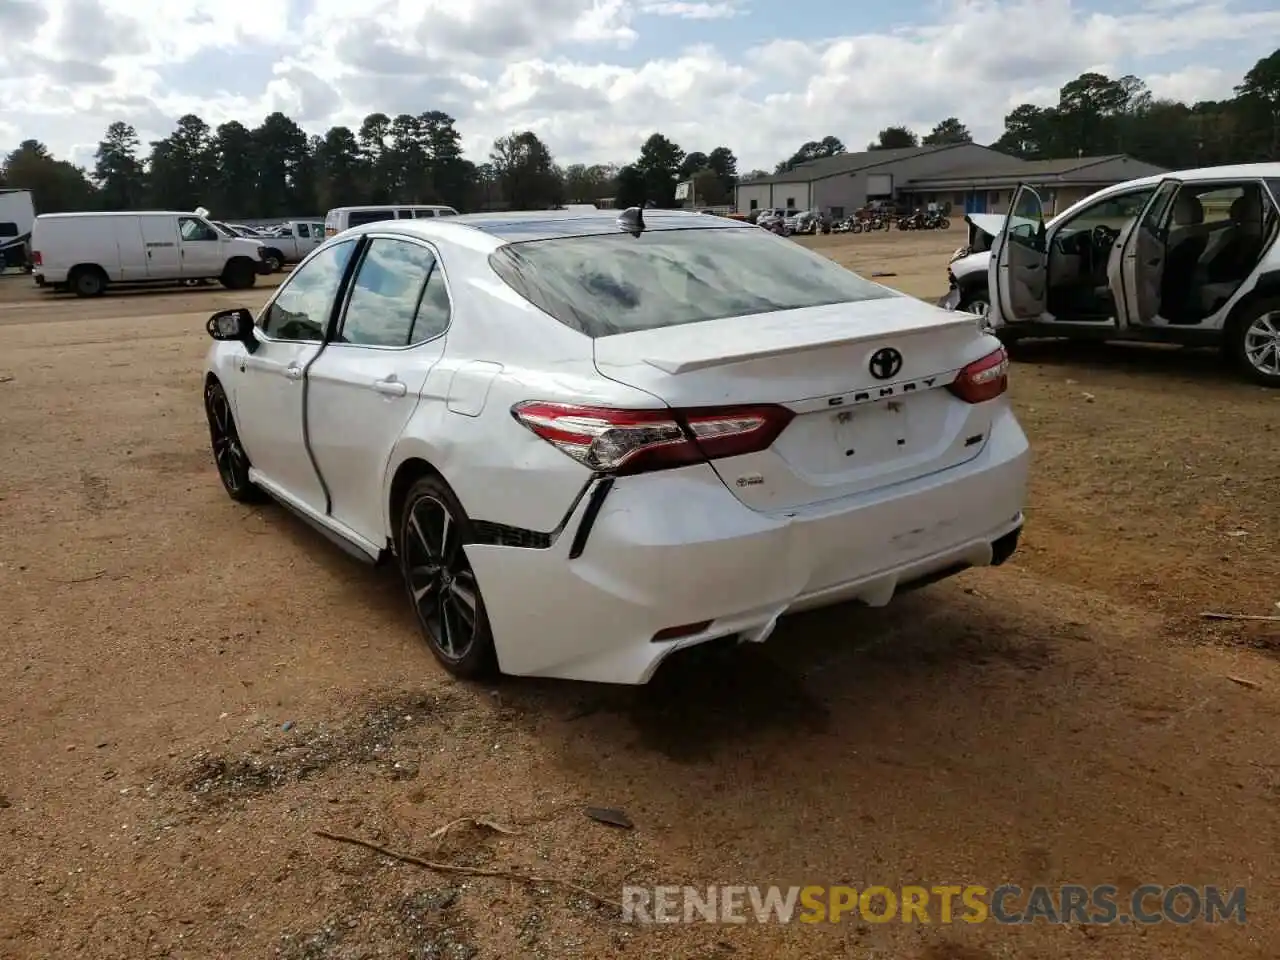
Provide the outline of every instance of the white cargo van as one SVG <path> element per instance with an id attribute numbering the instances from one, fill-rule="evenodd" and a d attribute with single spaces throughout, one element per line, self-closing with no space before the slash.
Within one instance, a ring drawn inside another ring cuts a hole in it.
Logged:
<path id="1" fill-rule="evenodd" d="M 422 219 L 458 215 L 458 211 L 452 207 L 440 205 L 399 204 L 343 207 L 332 209 L 327 212 L 324 225 L 326 238 L 331 237 L 349 228 L 375 222 L 398 219 Z"/>
<path id="2" fill-rule="evenodd" d="M 29 242 L 35 216 L 31 191 L 0 187 L 0 272 L 7 267 L 18 267 L 30 270 L 30 257 Z"/>
<path id="3" fill-rule="evenodd" d="M 100 295 L 111 283 L 135 284 L 215 279 L 232 290 L 253 287 L 257 274 L 267 272 L 260 240 L 229 236 L 218 230 L 203 216 L 185 212 L 150 211 L 142 212 L 70 213 L 39 215 L 35 220 L 32 235 L 32 256 L 35 284 L 70 290 L 83 297 Z"/>

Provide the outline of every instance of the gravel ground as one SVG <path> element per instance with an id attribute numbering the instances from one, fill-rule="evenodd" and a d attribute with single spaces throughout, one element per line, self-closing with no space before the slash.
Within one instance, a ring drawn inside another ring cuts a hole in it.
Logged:
<path id="1" fill-rule="evenodd" d="M 837 608 L 791 619 L 762 647 L 688 653 L 639 690 L 517 680 L 481 687 L 449 681 L 421 644 L 392 574 L 357 565 L 277 507 L 239 507 L 224 496 L 212 466 L 199 394 L 205 318 L 215 308 L 263 300 L 223 291 L 173 291 L 77 300 L 34 292 L 26 278 L 0 278 L 0 736 L 0 957 L 559 958 L 901 958 L 905 960 L 1273 958 L 1280 954 L 1276 857 L 1280 803 L 1280 632 L 1274 622 L 1204 622 L 1201 611 L 1280 614 L 1280 396 L 1238 382 L 1206 351 L 1031 344 L 1018 351 L 1012 395 L 1037 452 L 1027 534 L 1013 562 L 909 594 L 886 610 Z M 566 883 L 618 900 L 623 884 L 1116 884 L 1123 892 L 1144 883 L 1248 885 L 1248 925 L 1126 926 L 863 923 L 634 926 Z M 916 295 L 940 295 L 946 254 L 963 240 L 952 232 L 815 238 L 804 242 Z M 547 878 L 539 882 L 435 872 L 316 834 L 344 834 L 422 859 Z M 623 809 L 635 829 L 609 827 L 583 816 L 586 805 Z"/>

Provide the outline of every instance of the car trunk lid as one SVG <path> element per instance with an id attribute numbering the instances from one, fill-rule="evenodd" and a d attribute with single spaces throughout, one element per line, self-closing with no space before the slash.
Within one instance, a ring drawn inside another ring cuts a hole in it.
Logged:
<path id="1" fill-rule="evenodd" d="M 796 415 L 769 449 L 712 461 L 712 466 L 737 498 L 752 509 L 781 510 L 856 494 L 958 465 L 976 456 L 983 446 L 992 416 L 989 404 L 966 404 L 946 389 L 962 367 L 992 351 L 994 344 L 979 332 L 971 317 L 946 312 L 903 295 L 878 299 L 686 324 L 596 338 L 595 363 L 603 375 L 646 391 L 675 408 L 749 404 L 784 404 Z"/>

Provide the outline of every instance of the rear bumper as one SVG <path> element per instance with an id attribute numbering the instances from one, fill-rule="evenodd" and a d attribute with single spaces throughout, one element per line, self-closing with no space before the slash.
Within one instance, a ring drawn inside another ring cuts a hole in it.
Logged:
<path id="1" fill-rule="evenodd" d="M 1029 461 L 1028 441 L 1007 407 L 998 414 L 984 452 L 964 465 L 884 489 L 783 514 L 756 513 L 739 502 L 708 465 L 618 480 L 604 500 L 584 544 L 579 531 L 594 498 L 585 496 L 561 536 L 546 550 L 472 544 L 466 548 L 483 593 L 504 673 L 631 684 L 647 682 L 664 658 L 677 649 L 732 634 L 756 642 L 768 638 L 781 614 L 848 601 L 884 606 L 899 591 L 964 569 L 1004 561 L 1015 547 L 1023 519 Z M 709 621 L 705 627 L 670 640 L 653 641 L 658 632 Z M 582 545 L 581 556 L 570 558 L 575 539 Z"/>

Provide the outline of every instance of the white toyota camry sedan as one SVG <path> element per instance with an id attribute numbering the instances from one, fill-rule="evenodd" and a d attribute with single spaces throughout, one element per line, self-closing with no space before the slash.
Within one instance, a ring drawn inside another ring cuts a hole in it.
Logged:
<path id="1" fill-rule="evenodd" d="M 644 684 L 671 651 L 718 638 L 763 641 L 784 613 L 847 601 L 884 606 L 897 593 L 975 566 L 1000 564 L 1014 552 L 1022 526 L 1030 449 L 1007 399 L 1008 360 L 1002 346 L 965 314 L 950 313 L 869 281 L 800 245 L 726 218 L 632 208 L 626 211 L 513 213 L 376 223 L 339 233 L 303 260 L 259 313 L 232 309 L 211 316 L 204 391 L 214 457 L 225 490 L 238 501 L 269 494 L 354 555 L 371 562 L 394 557 L 427 644 L 448 671 L 469 678 L 491 672 Z"/>

